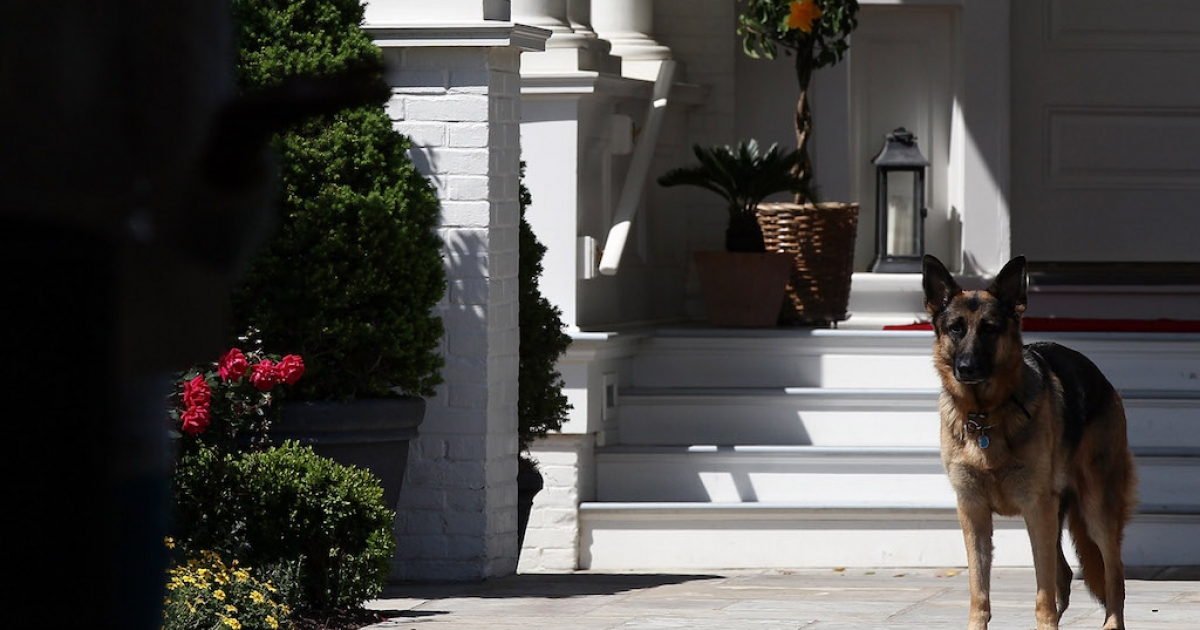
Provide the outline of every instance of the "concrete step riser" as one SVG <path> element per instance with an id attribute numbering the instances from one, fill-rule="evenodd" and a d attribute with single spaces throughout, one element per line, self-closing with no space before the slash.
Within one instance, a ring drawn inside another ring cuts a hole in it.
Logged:
<path id="1" fill-rule="evenodd" d="M 853 455 L 838 457 L 810 457 L 799 454 L 762 455 L 755 453 L 642 453 L 597 455 L 597 501 L 608 502 L 787 503 L 811 505 L 893 506 L 914 505 L 954 506 L 954 495 L 938 458 Z M 1150 506 L 1193 505 L 1200 510 L 1200 457 L 1173 457 L 1143 456 L 1137 458 L 1140 503 Z"/>
<path id="2" fill-rule="evenodd" d="M 881 510 L 837 513 L 779 509 L 770 511 L 671 509 L 631 509 L 598 507 L 581 511 L 580 569 L 652 571 L 838 567 L 884 568 L 889 567 L 964 567 L 966 562 L 961 532 L 953 510 L 943 510 L 933 514 Z M 1138 515 L 1127 529 L 1122 555 L 1127 566 L 1175 566 L 1200 564 L 1200 546 L 1193 544 L 1200 532 L 1198 517 Z M 997 517 L 994 538 L 994 567 L 1027 567 L 1033 565 L 1029 542 L 1022 520 Z M 1075 562 L 1069 543 L 1065 543 L 1069 560 Z"/>
<path id="3" fill-rule="evenodd" d="M 738 337 L 659 337 L 646 344 L 633 362 L 633 385 L 637 387 L 798 387 L 926 389 L 939 386 L 931 358 L 933 341 L 931 333 L 907 333 L 867 334 L 850 331 L 812 331 L 800 333 Z M 1024 338 L 1027 342 L 1048 340 L 1060 342 L 1089 356 L 1119 389 L 1131 389 L 1200 392 L 1200 337 L 1152 335 L 1117 336 L 1029 334 Z"/>
<path id="4" fill-rule="evenodd" d="M 800 397 L 767 393 L 751 396 L 675 395 L 621 397 L 620 443 L 636 445 L 681 445 L 704 444 L 731 445 L 782 445 L 920 447 L 937 446 L 939 438 L 936 392 L 925 395 L 855 400 L 853 394 L 832 396 L 819 400 L 796 400 Z M 1125 398 L 1129 438 L 1133 447 L 1200 447 L 1200 399 L 1173 400 Z"/>

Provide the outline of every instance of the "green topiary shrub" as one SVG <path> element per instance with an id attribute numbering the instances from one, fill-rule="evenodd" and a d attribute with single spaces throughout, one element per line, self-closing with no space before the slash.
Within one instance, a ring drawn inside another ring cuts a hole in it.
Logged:
<path id="1" fill-rule="evenodd" d="M 252 327 L 260 331 L 266 350 L 295 352 L 305 357 L 307 376 L 294 389 L 291 397 L 308 400 L 344 400 L 405 394 L 431 396 L 440 381 L 442 322 L 431 312 L 444 293 L 446 280 L 437 228 L 440 208 L 433 189 L 408 158 L 409 141 L 397 132 L 380 104 L 307 120 L 280 135 L 275 142 L 281 163 L 282 217 L 276 234 L 264 245 L 233 297 L 232 331 L 239 334 Z M 241 89 L 269 86 L 295 74 L 329 74 L 353 68 L 382 67 L 381 52 L 360 28 L 364 8 L 357 0 L 234 0 L 232 7 L 238 30 L 238 74 Z"/>
<path id="2" fill-rule="evenodd" d="M 542 260 L 547 248 L 539 242 L 525 218 L 525 210 L 531 201 L 530 193 L 522 181 L 520 185 L 520 211 L 518 268 L 519 340 L 518 410 L 520 451 L 526 451 L 533 440 L 560 429 L 571 407 L 562 391 L 564 384 L 556 366 L 557 361 L 570 345 L 572 339 L 565 332 L 560 310 L 546 299 L 540 292 L 539 279 L 543 271 Z"/>
<path id="3" fill-rule="evenodd" d="M 209 550 L 252 567 L 276 585 L 283 601 L 297 609 L 321 610 L 358 607 L 381 592 L 390 570 L 390 559 L 396 547 L 392 532 L 394 513 L 384 506 L 378 480 L 367 471 L 336 463 L 292 442 L 281 447 L 235 455 L 221 455 L 210 449 L 199 449 L 180 458 L 175 476 L 178 524 L 177 543 L 185 553 Z"/>

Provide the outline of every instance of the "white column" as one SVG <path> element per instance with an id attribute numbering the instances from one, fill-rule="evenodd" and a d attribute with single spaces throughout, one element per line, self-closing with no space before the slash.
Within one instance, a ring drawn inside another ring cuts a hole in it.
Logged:
<path id="1" fill-rule="evenodd" d="M 584 37 L 576 35 L 568 22 L 567 0 L 513 0 L 512 13 L 513 19 L 518 22 L 551 30 L 551 38 L 547 42 L 547 47 L 563 47 L 577 44 Z"/>
<path id="2" fill-rule="evenodd" d="M 608 64 L 603 70 L 617 74 L 621 74 L 620 57 L 611 56 L 611 43 L 606 40 L 600 38 L 591 25 L 592 7 L 592 0 L 567 0 L 568 10 L 568 22 L 575 33 L 589 40 L 589 47 L 596 51 L 606 59 Z"/>
<path id="3" fill-rule="evenodd" d="M 612 43 L 612 54 L 622 58 L 622 72 L 625 76 L 653 81 L 656 77 L 662 61 L 672 58 L 670 49 L 653 40 L 653 0 L 604 0 L 592 4 L 592 25 L 598 35 Z"/>
<path id="4" fill-rule="evenodd" d="M 593 38 L 598 37 L 591 25 L 592 4 L 591 0 L 567 0 L 568 10 L 568 21 L 574 31 L 586 37 Z"/>
<path id="5" fill-rule="evenodd" d="M 573 27 L 577 23 L 583 28 L 583 23 L 571 19 L 567 0 L 512 0 L 512 19 L 516 22 L 550 30 L 552 34 L 544 52 L 527 54 L 523 59 L 522 70 L 524 74 L 572 72 L 576 71 L 619 72 L 619 60 L 610 56 L 608 43 L 597 38 L 596 34 L 586 27 L 580 32 Z M 580 10 L 576 8 L 575 15 L 579 16 Z"/>
<path id="6" fill-rule="evenodd" d="M 480 20 L 474 22 L 368 25 L 367 31 L 383 49 L 392 71 L 388 76 L 394 94 L 387 107 L 396 129 L 411 138 L 413 163 L 429 178 L 441 202 L 441 224 L 436 228 L 445 243 L 444 257 L 448 283 L 446 296 L 435 309 L 444 324 L 442 384 L 427 402 L 426 415 L 410 453 L 395 526 L 399 549 L 391 577 L 402 580 L 476 580 L 514 573 L 516 567 L 517 377 L 519 360 L 517 310 L 521 77 L 520 51 L 539 48 L 550 33 L 526 25 Z"/>

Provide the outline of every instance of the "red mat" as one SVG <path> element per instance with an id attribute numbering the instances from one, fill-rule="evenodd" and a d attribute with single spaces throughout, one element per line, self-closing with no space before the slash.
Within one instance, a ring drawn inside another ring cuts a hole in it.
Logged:
<path id="1" fill-rule="evenodd" d="M 1170 333 L 1200 333 L 1200 320 L 1174 320 L 1168 319 L 1146 320 L 1116 319 L 1052 318 L 1029 317 L 1023 319 L 1022 329 L 1027 332 L 1103 332 Z M 930 323 L 913 323 L 915 324 L 885 326 L 884 330 L 902 331 L 907 330 L 933 330 Z"/>

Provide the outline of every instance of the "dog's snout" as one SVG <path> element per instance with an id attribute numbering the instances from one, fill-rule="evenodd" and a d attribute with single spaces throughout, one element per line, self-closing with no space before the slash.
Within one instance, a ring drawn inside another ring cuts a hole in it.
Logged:
<path id="1" fill-rule="evenodd" d="M 961 382 L 968 383 L 976 382 L 983 380 L 986 375 L 983 373 L 982 364 L 973 353 L 962 353 L 955 358 L 954 365 L 954 370 L 955 378 Z"/>

